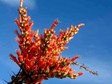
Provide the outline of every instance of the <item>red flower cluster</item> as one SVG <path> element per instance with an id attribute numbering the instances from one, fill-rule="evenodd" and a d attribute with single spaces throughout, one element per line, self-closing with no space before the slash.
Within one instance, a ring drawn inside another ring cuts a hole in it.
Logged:
<path id="1" fill-rule="evenodd" d="M 20 18 L 16 19 L 16 23 L 18 26 L 20 30 L 20 32 L 16 31 L 16 33 L 18 36 L 18 38 L 16 39 L 19 44 L 19 46 L 20 50 L 16 50 L 17 56 L 19 58 L 17 58 L 11 54 L 11 59 L 18 64 L 18 65 L 22 70 L 21 79 L 27 84 L 41 84 L 42 80 L 46 80 L 46 79 L 55 77 L 58 78 L 64 78 L 68 77 L 72 79 L 74 79 L 79 76 L 83 74 L 83 72 L 75 73 L 75 71 L 69 66 L 80 56 L 74 56 L 72 59 L 68 58 L 62 58 L 64 57 L 60 56 L 60 53 L 62 53 L 62 51 L 66 49 L 65 45 L 73 38 L 74 34 L 77 34 L 79 30 L 80 27 L 84 25 L 85 24 L 80 24 L 77 26 L 70 26 L 70 29 L 67 28 L 66 31 L 60 30 L 60 34 L 58 35 L 55 34 L 54 27 L 60 22 L 57 20 L 55 20 L 50 29 L 45 29 L 44 31 L 44 35 L 40 35 L 38 31 L 32 31 L 31 29 L 33 24 L 34 23 L 29 20 L 31 19 L 30 16 L 27 16 L 27 9 L 22 7 L 20 7 L 18 11 L 19 11 L 19 17 Z"/>

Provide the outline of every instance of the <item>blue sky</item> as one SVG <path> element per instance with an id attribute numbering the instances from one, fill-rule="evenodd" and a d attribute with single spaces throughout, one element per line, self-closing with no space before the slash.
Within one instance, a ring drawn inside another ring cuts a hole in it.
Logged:
<path id="1" fill-rule="evenodd" d="M 111 81 L 112 73 L 112 66 L 111 68 L 112 62 L 112 12 L 112 0 L 25 0 L 24 7 L 25 5 L 28 9 L 28 13 L 32 18 L 34 22 L 33 30 L 39 29 L 40 33 L 43 33 L 44 28 L 49 28 L 54 20 L 57 18 L 61 21 L 61 24 L 60 24 L 55 28 L 56 32 L 59 32 L 60 28 L 64 30 L 72 24 L 72 25 L 76 25 L 80 23 L 85 23 L 85 26 L 81 28 L 79 32 L 70 42 L 67 46 L 68 46 L 68 50 L 65 50 L 62 54 L 62 56 L 67 57 L 71 57 L 75 55 L 80 55 L 80 59 L 77 60 L 78 62 L 83 63 L 91 69 L 99 72 L 99 76 L 94 76 L 90 74 L 82 69 L 77 68 L 79 67 L 71 66 L 78 71 L 84 71 L 85 73 L 84 75 L 76 79 L 77 80 L 66 79 L 60 80 L 62 79 L 51 79 L 43 82 L 43 84 L 112 84 L 112 79 Z M 18 45 L 16 41 L 15 40 L 16 36 L 14 32 L 17 28 L 16 23 L 15 25 L 14 21 L 16 17 L 17 19 L 18 15 L 17 9 L 19 5 L 19 0 L 0 0 L 0 67 L 1 65 L 0 72 L 0 84 L 6 84 L 2 81 L 5 80 L 10 80 L 10 74 L 12 74 L 12 71 L 17 72 L 19 68 L 14 62 L 9 59 L 9 54 L 11 53 L 15 54 L 15 50 L 18 49 Z"/>

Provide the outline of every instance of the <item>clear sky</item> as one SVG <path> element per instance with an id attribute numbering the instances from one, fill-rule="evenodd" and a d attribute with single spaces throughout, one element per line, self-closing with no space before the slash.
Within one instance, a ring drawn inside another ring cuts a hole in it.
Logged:
<path id="1" fill-rule="evenodd" d="M 94 76 L 90 74 L 84 70 L 74 66 L 71 66 L 77 71 L 84 71 L 85 73 L 83 76 L 79 77 L 75 80 L 68 79 L 51 79 L 43 82 L 43 84 L 112 84 L 112 0 L 25 0 L 24 6 L 28 8 L 28 13 L 32 18 L 34 22 L 33 30 L 39 29 L 41 34 L 43 32 L 44 28 L 49 28 L 54 20 L 57 18 L 61 21 L 61 25 L 60 23 L 56 28 L 56 32 L 59 32 L 60 28 L 64 30 L 72 24 L 72 25 L 76 25 L 82 22 L 86 24 L 85 26 L 81 28 L 79 32 L 70 42 L 67 46 L 68 46 L 68 50 L 65 50 L 62 54 L 62 56 L 67 57 L 71 57 L 75 55 L 80 55 L 80 59 L 76 60 L 80 63 L 83 63 L 91 69 L 99 72 L 99 76 Z M 10 59 L 9 54 L 11 53 L 15 54 L 15 50 L 18 49 L 18 45 L 16 41 L 15 42 L 16 35 L 14 32 L 17 28 L 16 23 L 15 25 L 14 21 L 16 17 L 17 19 L 18 15 L 17 9 L 19 5 L 19 0 L 0 0 L 0 84 L 6 84 L 2 81 L 5 80 L 10 80 L 10 73 L 11 75 L 13 71 L 14 72 L 16 73 L 19 69 L 17 65 L 12 61 Z"/>

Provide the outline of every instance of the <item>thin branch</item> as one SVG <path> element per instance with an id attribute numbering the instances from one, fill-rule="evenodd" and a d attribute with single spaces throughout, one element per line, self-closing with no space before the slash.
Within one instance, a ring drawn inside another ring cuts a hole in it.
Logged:
<path id="1" fill-rule="evenodd" d="M 88 68 L 88 67 L 83 64 L 79 64 L 78 62 L 74 62 L 71 64 L 73 64 L 80 67 L 81 68 L 85 69 L 85 70 L 94 75 L 98 75 L 98 72 L 97 71 L 93 71 Z"/>
<path id="2" fill-rule="evenodd" d="M 21 72 L 21 67 L 17 75 L 13 74 L 15 75 L 11 77 L 12 81 L 10 82 L 7 83 L 9 84 L 14 84 L 19 81 L 18 80 L 18 79 Z"/>

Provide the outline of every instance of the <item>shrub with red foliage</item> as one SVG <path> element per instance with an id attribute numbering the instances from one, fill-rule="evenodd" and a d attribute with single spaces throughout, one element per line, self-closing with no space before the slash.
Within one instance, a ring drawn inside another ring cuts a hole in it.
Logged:
<path id="1" fill-rule="evenodd" d="M 66 31 L 60 30 L 60 31 L 59 35 L 56 35 L 54 30 L 55 26 L 59 23 L 59 20 L 55 20 L 52 25 L 49 29 L 45 29 L 43 35 L 39 34 L 39 32 L 38 30 L 34 31 L 31 29 L 33 25 L 33 22 L 29 20 L 31 20 L 30 16 L 27 15 L 27 9 L 22 7 L 22 0 L 21 0 L 20 4 L 20 8 L 18 10 L 19 14 L 19 18 L 17 19 L 16 20 L 16 24 L 17 24 L 20 31 L 16 31 L 16 33 L 18 36 L 16 40 L 19 44 L 19 50 L 16 50 L 17 56 L 17 57 L 11 54 L 10 55 L 12 60 L 17 63 L 21 70 L 19 74 L 18 72 L 18 78 L 16 77 L 11 84 L 20 82 L 20 81 L 25 83 L 28 84 L 41 84 L 43 80 L 47 80 L 47 79 L 55 77 L 58 78 L 64 78 L 68 77 L 72 79 L 74 79 L 83 74 L 83 72 L 80 72 L 76 73 L 75 70 L 72 69 L 70 65 L 78 58 L 79 58 L 79 56 L 75 56 L 72 58 L 65 58 L 59 55 L 67 48 L 66 45 L 73 37 L 74 35 L 78 33 L 80 27 L 84 25 L 85 24 L 80 24 L 77 26 L 75 26 L 71 25 L 70 28 L 67 28 Z"/>

